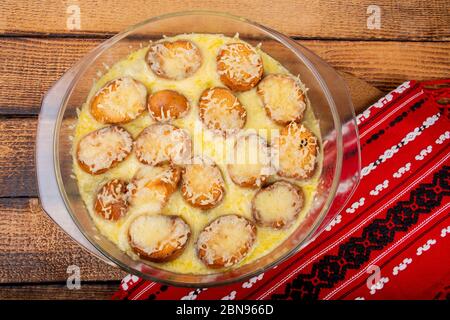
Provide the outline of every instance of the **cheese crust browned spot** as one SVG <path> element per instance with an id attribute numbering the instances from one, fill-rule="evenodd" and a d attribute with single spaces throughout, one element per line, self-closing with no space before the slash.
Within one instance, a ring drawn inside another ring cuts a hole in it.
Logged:
<path id="1" fill-rule="evenodd" d="M 146 128 L 140 133 L 135 142 L 135 153 L 138 160 L 145 164 L 154 165 L 158 165 L 166 163 L 183 164 L 190 160 L 192 149 L 192 143 L 190 135 L 185 130 L 169 124 L 152 124 Z"/>
<path id="2" fill-rule="evenodd" d="M 299 80 L 290 75 L 278 74 L 271 74 L 267 76 L 259 83 L 257 91 L 263 103 L 267 115 L 275 122 L 282 125 L 286 125 L 292 121 L 298 122 L 302 120 L 306 107 L 306 98 L 299 84 Z"/>
<path id="3" fill-rule="evenodd" d="M 185 96 L 175 91 L 171 90 L 162 90 L 152 94 L 148 101 L 148 107 L 150 115 L 156 120 L 160 122 L 165 122 L 173 120 L 185 116 L 189 109 L 189 103 Z"/>
<path id="4" fill-rule="evenodd" d="M 252 133 L 238 137 L 238 138 L 234 146 L 233 152 L 233 163 L 228 164 L 227 168 L 231 179 L 236 184 L 242 187 L 249 187 L 253 188 L 262 186 L 269 176 L 274 173 L 271 162 L 271 151 L 267 144 L 266 140 L 257 134 Z"/>
<path id="5" fill-rule="evenodd" d="M 125 160 L 132 150 L 133 142 L 132 136 L 124 128 L 116 126 L 108 126 L 89 133 L 80 140 L 78 144 L 76 154 L 79 166 L 86 172 L 92 174 L 100 174 L 105 172 L 119 163 Z"/>
<path id="6" fill-rule="evenodd" d="M 143 207 L 147 204 L 152 202 L 161 205 L 165 205 L 169 199 L 170 195 L 176 190 L 180 179 L 181 170 L 179 167 L 166 164 L 167 165 L 153 166 L 145 165 L 139 168 L 132 180 L 132 184 L 130 188 L 131 192 L 131 202 L 133 206 Z"/>
<path id="7" fill-rule="evenodd" d="M 286 181 L 278 181 L 258 191 L 255 195 L 252 201 L 252 214 L 257 224 L 264 227 L 269 227 L 277 229 L 288 227 L 296 220 L 304 205 L 304 196 L 302 190 L 298 187 Z"/>
<path id="8" fill-rule="evenodd" d="M 199 100 L 199 117 L 206 126 L 209 129 L 213 131 L 218 132 L 223 135 L 231 135 L 236 133 L 245 126 L 247 114 L 246 111 L 238 99 L 229 89 L 216 87 L 207 89 L 203 92 Z"/>
<path id="9" fill-rule="evenodd" d="M 200 50 L 193 42 L 185 40 L 178 40 L 174 41 L 162 41 L 151 45 L 147 54 L 146 59 L 151 69 L 157 76 L 172 80 L 181 80 L 192 76 L 200 67 L 202 63 L 202 58 Z"/>
<path id="10" fill-rule="evenodd" d="M 147 90 L 144 84 L 130 77 L 123 77 L 111 81 L 101 88 L 92 99 L 90 107 L 90 111 L 93 117 L 98 121 L 102 123 L 113 124 L 123 124 L 135 119 L 145 111 L 147 99 Z"/>
<path id="11" fill-rule="evenodd" d="M 278 156 L 278 174 L 283 177 L 299 179 L 305 179 L 311 177 L 315 170 L 319 149 L 317 137 L 308 129 L 304 125 L 292 122 L 281 130 L 279 135 L 272 146 Z"/>
<path id="12" fill-rule="evenodd" d="M 129 200 L 128 183 L 122 180 L 118 179 L 113 179 L 104 184 L 100 189 L 97 194 L 95 200 L 94 206 L 95 212 L 106 220 L 117 221 L 126 214 L 128 208 Z"/>
<path id="13" fill-rule="evenodd" d="M 220 50 L 217 56 L 217 68 L 221 81 L 229 88 L 234 91 L 245 91 L 254 87 L 260 80 L 263 74 L 263 63 L 259 54 L 249 44 L 243 43 L 231 43 L 223 46 Z"/>
<path id="14" fill-rule="evenodd" d="M 191 233 L 189 225 L 181 217 L 172 215 L 142 215 L 138 217 L 130 224 L 128 232 L 129 243 L 132 249 L 140 258 L 155 262 L 166 262 L 176 258 L 182 253 L 188 242 Z"/>
<path id="15" fill-rule="evenodd" d="M 204 158 L 194 157 L 191 164 L 185 165 L 182 171 L 182 175 L 181 192 L 184 199 L 192 206 L 205 210 L 215 207 L 220 203 L 224 196 L 225 192 L 225 184 L 220 169 L 212 160 Z"/>
<path id="16" fill-rule="evenodd" d="M 198 237 L 196 245 L 198 256 L 205 265 L 211 268 L 231 267 L 243 259 L 248 254 L 254 243 L 256 238 L 256 226 L 249 220 L 241 216 L 232 214 L 218 217 L 205 227 Z"/>

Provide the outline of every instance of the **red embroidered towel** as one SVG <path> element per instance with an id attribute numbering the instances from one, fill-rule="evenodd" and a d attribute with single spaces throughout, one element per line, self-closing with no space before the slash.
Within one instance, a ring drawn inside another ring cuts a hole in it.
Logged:
<path id="1" fill-rule="evenodd" d="M 270 270 L 246 281 L 225 286 L 205 289 L 178 288 L 143 280 L 131 275 L 124 278 L 114 299 L 419 299 L 448 298 L 450 294 L 450 172 L 449 154 L 450 132 L 450 79 L 418 83 L 414 81 L 406 82 L 374 104 L 357 117 L 361 141 L 362 157 L 361 181 L 348 206 L 337 215 L 319 237 L 290 259 Z"/>

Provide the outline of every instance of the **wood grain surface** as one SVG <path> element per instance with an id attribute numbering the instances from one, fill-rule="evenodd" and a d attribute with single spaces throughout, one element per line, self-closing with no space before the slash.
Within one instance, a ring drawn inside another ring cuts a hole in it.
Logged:
<path id="1" fill-rule="evenodd" d="M 83 250 L 52 222 L 41 209 L 38 202 L 34 162 L 34 144 L 40 103 L 43 95 L 66 70 L 90 50 L 112 35 L 131 25 L 164 13 L 198 9 L 223 11 L 249 18 L 290 36 L 319 55 L 340 72 L 351 89 L 352 99 L 357 109 L 361 110 L 389 90 L 410 79 L 420 80 L 450 77 L 450 16 L 448 0 L 414 0 L 404 1 L 378 0 L 327 1 L 257 0 L 244 2 L 239 0 L 174 0 L 168 1 L 122 0 L 35 0 L 21 1 L 3 0 L 0 5 L 0 248 L 0 299 L 108 299 L 117 288 L 123 272 L 107 265 Z M 67 268 L 72 264 L 81 268 L 82 285 L 80 290 L 70 290 L 66 288 Z M 376 5 L 381 11 L 380 29 L 368 29 L 371 5 Z M 80 29 L 71 31 L 67 23 L 76 8 L 80 9 Z"/>
<path id="2" fill-rule="evenodd" d="M 417 0 L 401 1 L 381 0 L 325 1 L 315 0 L 303 1 L 281 0 L 256 0 L 245 2 L 238 0 L 173 0 L 169 1 L 159 0 L 150 1 L 140 0 L 79 1 L 75 0 L 57 1 L 30 0 L 26 1 L 4 0 L 0 8 L 0 33 L 7 35 L 46 35 L 50 34 L 95 35 L 109 35 L 152 17 L 167 13 L 199 9 L 226 12 L 245 17 L 292 36 L 303 38 L 362 39 L 433 40 L 448 40 L 450 36 L 449 28 L 450 24 L 448 0 Z M 377 5 L 381 11 L 381 29 L 367 30 L 368 6 Z M 81 20 L 81 30 L 68 31 L 66 18 L 70 16 L 70 5 L 79 5 Z"/>
<path id="3" fill-rule="evenodd" d="M 31 198 L 2 198 L 0 204 L 0 283 L 49 282 L 61 281 L 65 282 L 68 276 L 67 269 L 70 265 L 76 265 L 80 268 L 81 280 L 87 281 L 122 278 L 125 274 L 118 269 L 109 266 L 84 250 L 73 241 L 54 223 L 47 216 L 40 207 L 37 199 Z"/>
<path id="4" fill-rule="evenodd" d="M 446 77 L 450 74 L 450 42 L 406 42 L 334 41 L 305 40 L 299 42 L 317 54 L 338 70 L 349 73 L 365 81 L 383 91 L 391 90 L 404 81 L 411 79 L 422 80 Z M 63 73 L 90 50 L 102 42 L 98 39 L 73 39 L 57 38 L 47 39 L 25 38 L 0 38 L 0 88 L 0 114 L 38 114 L 42 96 Z"/>
<path id="5" fill-rule="evenodd" d="M 15 285 L 6 285 L 0 286 L 0 300 L 14 300 L 18 299 L 33 300 L 103 300 L 110 299 L 117 290 L 119 285 L 119 281 L 108 281 L 106 282 L 81 283 L 80 289 L 68 289 L 65 283 L 24 285 L 25 284 Z"/>

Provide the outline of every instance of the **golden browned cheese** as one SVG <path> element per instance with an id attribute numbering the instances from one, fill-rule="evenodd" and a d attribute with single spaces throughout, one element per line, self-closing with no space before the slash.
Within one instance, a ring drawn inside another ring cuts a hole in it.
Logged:
<path id="1" fill-rule="evenodd" d="M 97 194 L 94 206 L 95 212 L 102 217 L 107 220 L 116 221 L 123 217 L 126 213 L 128 208 L 129 202 L 128 182 L 118 179 L 113 179 L 104 184 L 100 189 Z"/>
<path id="2" fill-rule="evenodd" d="M 86 172 L 92 174 L 101 174 L 114 167 L 119 163 L 125 160 L 131 152 L 132 150 L 133 141 L 131 135 L 124 128 L 116 126 L 109 126 L 94 131 L 88 134 L 81 139 L 78 144 L 76 153 L 79 166 Z"/>
<path id="3" fill-rule="evenodd" d="M 252 215 L 258 225 L 278 229 L 289 227 L 297 218 L 304 205 L 304 196 L 302 190 L 297 186 L 285 181 L 278 181 L 258 191 L 252 201 Z"/>
<path id="4" fill-rule="evenodd" d="M 246 111 L 238 99 L 229 89 L 216 87 L 207 89 L 202 94 L 199 101 L 199 117 L 208 129 L 219 133 L 226 136 L 234 134 L 244 127 L 247 115 Z"/>
<path id="5" fill-rule="evenodd" d="M 90 111 L 93 117 L 99 122 L 109 124 L 123 124 L 135 119 L 145 111 L 147 99 L 147 90 L 144 84 L 136 80 L 129 77 L 123 77 L 111 81 L 101 88 L 92 99 Z"/>
<path id="6" fill-rule="evenodd" d="M 182 174 L 181 192 L 184 199 L 192 206 L 205 210 L 216 207 L 221 201 L 225 194 L 225 183 L 220 170 L 217 165 L 208 159 L 194 158 L 191 164 L 185 165 Z"/>
<path id="7" fill-rule="evenodd" d="M 170 124 L 152 124 L 143 130 L 136 139 L 134 146 L 137 159 L 144 164 L 154 165 L 158 165 L 166 163 L 182 164 L 190 159 L 192 144 L 191 138 L 186 131 Z"/>
<path id="8" fill-rule="evenodd" d="M 142 215 L 136 218 L 130 225 L 128 233 L 129 242 L 132 249 L 139 257 L 154 262 L 166 262 L 175 259 L 182 253 L 188 242 L 191 234 L 189 225 L 181 217 L 170 215 Z"/>
<path id="9" fill-rule="evenodd" d="M 166 204 L 170 196 L 177 188 L 180 179 L 181 169 L 176 166 L 165 164 L 157 167 L 145 165 L 138 169 L 132 180 L 131 195 L 131 203 L 135 206 L 143 206 L 148 201 L 158 201 L 159 203 Z"/>
<path id="10" fill-rule="evenodd" d="M 297 79 L 290 75 L 280 74 L 270 74 L 261 81 L 258 86 L 257 92 L 262 101 L 267 114 L 273 121 L 281 125 L 285 125 L 293 121 L 298 122 L 302 120 L 306 107 L 306 98 Z"/>
<path id="11" fill-rule="evenodd" d="M 149 49 L 146 59 L 151 69 L 157 76 L 172 80 L 182 80 L 191 76 L 199 69 L 202 63 L 202 59 L 201 52 L 195 44 L 187 40 L 178 40 L 174 41 L 163 41 L 153 44 Z"/>
<path id="12" fill-rule="evenodd" d="M 205 227 L 198 237 L 197 244 L 197 252 L 198 256 L 207 267 L 212 268 L 217 268 L 230 267 L 243 259 L 248 254 L 254 243 L 256 238 L 256 226 L 249 220 L 241 216 L 231 214 L 218 217 Z"/>
<path id="13" fill-rule="evenodd" d="M 318 140 L 317 138 L 306 126 L 292 122 L 281 130 L 279 136 L 275 141 L 273 147 L 279 156 L 278 173 L 280 176 L 297 179 L 306 179 L 312 176 L 316 167 L 317 157 L 319 151 Z"/>
<path id="14" fill-rule="evenodd" d="M 231 179 L 236 184 L 242 187 L 255 188 L 261 187 L 266 181 L 268 177 L 274 173 L 272 169 L 271 158 L 271 152 L 265 139 L 256 134 L 247 134 L 242 136 L 238 137 L 233 149 L 233 163 L 228 164 L 227 169 Z"/>
<path id="15" fill-rule="evenodd" d="M 262 60 L 260 56 L 250 45 L 243 43 L 231 43 L 223 46 L 217 56 L 217 68 L 221 81 L 229 88 L 234 91 L 247 91 L 254 87 L 260 80 L 263 74 L 264 69 Z"/>

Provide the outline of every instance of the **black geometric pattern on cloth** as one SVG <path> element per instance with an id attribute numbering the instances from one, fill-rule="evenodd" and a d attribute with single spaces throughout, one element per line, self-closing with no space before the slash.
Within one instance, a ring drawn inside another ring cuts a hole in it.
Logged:
<path id="1" fill-rule="evenodd" d="M 376 219 L 364 228 L 360 237 L 352 237 L 340 245 L 337 255 L 326 255 L 314 263 L 310 273 L 297 275 L 294 279 L 285 285 L 284 294 L 273 294 L 270 299 L 294 299 L 317 300 L 322 289 L 333 287 L 345 278 L 348 269 L 359 269 L 364 263 L 368 262 L 372 251 L 381 250 L 394 240 L 395 235 L 399 232 L 405 232 L 418 222 L 419 216 L 428 214 L 434 209 L 440 206 L 444 197 L 450 196 L 450 166 L 444 166 L 433 174 L 432 183 L 422 183 L 409 193 L 409 200 L 397 202 L 387 210 L 385 218 Z"/>

